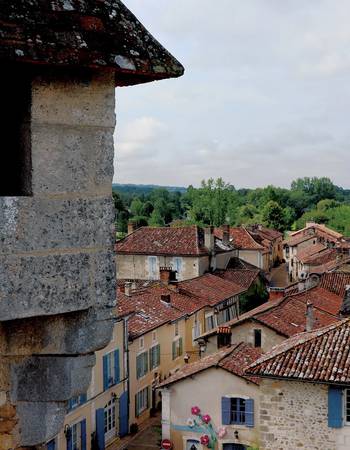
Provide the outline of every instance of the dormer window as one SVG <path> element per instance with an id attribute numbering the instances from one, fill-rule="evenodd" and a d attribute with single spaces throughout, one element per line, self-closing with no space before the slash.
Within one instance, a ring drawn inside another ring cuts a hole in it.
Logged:
<path id="1" fill-rule="evenodd" d="M 32 169 L 31 152 L 31 81 L 29 75 L 23 75 L 23 73 L 18 67 L 16 71 L 2 69 L 1 82 L 0 86 L 1 96 L 2 117 L 1 124 L 1 135 L 4 160 L 1 165 L 0 186 L 0 196 L 28 196 L 32 194 L 32 186 L 31 173 Z"/>

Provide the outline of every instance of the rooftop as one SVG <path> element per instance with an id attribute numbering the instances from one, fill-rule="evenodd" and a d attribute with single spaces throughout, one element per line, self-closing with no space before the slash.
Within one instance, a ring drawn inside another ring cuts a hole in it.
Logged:
<path id="1" fill-rule="evenodd" d="M 144 27 L 120 0 L 109 1 L 105 0 L 94 1 L 84 0 L 48 0 L 14 1 L 0 0 L 0 61 L 47 65 L 51 66 L 96 68 L 115 71 L 116 75 L 116 85 L 121 86 L 141 83 L 161 79 L 181 76 L 184 71 L 182 66 Z"/>
<path id="2" fill-rule="evenodd" d="M 317 244 L 310 245 L 307 247 L 303 249 L 298 251 L 296 257 L 298 260 L 306 264 L 310 257 L 315 256 L 313 255 L 318 255 L 327 250 L 327 248 L 324 244 L 320 243 L 315 243 Z"/>
<path id="3" fill-rule="evenodd" d="M 257 376 L 277 378 L 319 383 L 350 384 L 350 318 L 315 331 L 299 334 L 289 339 L 273 349 L 251 365 L 247 370 L 247 373 Z"/>
<path id="4" fill-rule="evenodd" d="M 245 373 L 245 369 L 254 361 L 261 356 L 261 350 L 252 347 L 248 344 L 244 343 L 239 343 L 237 345 L 223 349 L 217 352 L 204 357 L 196 362 L 184 365 L 181 369 L 161 383 L 158 387 L 166 387 L 189 377 L 191 377 L 210 368 L 220 368 L 253 383 L 259 384 L 259 377 L 249 376 Z"/>
<path id="5" fill-rule="evenodd" d="M 196 226 L 190 226 L 188 227 L 141 227 L 123 239 L 117 242 L 116 247 L 117 253 L 124 254 L 169 255 L 194 256 L 204 256 L 209 254 L 208 250 L 204 245 L 204 230 Z M 232 246 L 223 246 L 222 242 L 216 242 L 216 252 L 232 251 Z"/>
<path id="6" fill-rule="evenodd" d="M 257 242 L 255 240 L 250 234 L 244 227 L 230 227 L 230 241 L 235 248 L 242 250 L 265 250 L 265 247 Z M 223 232 L 222 228 L 215 228 L 214 231 L 215 236 L 222 240 L 223 237 Z"/>

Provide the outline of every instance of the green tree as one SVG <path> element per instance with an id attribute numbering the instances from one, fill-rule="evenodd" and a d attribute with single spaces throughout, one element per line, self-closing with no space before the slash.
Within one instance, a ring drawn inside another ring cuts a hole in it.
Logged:
<path id="1" fill-rule="evenodd" d="M 277 230 L 284 230 L 285 219 L 284 212 L 281 206 L 276 202 L 271 200 L 266 204 L 262 210 L 262 216 L 263 224 L 268 227 L 273 228 Z"/>
<path id="2" fill-rule="evenodd" d="M 163 218 L 161 214 L 158 210 L 155 209 L 152 213 L 148 222 L 149 226 L 154 227 L 161 227 L 165 226 L 165 223 Z"/>

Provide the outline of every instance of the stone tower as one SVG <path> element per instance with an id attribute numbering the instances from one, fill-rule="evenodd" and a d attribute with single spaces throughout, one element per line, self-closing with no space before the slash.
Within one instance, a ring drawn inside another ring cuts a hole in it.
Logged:
<path id="1" fill-rule="evenodd" d="M 85 392 L 89 384 L 95 351 L 109 343 L 113 324 L 112 312 L 115 305 L 114 214 L 111 193 L 113 170 L 113 135 L 115 123 L 115 87 L 135 84 L 183 75 L 183 68 L 148 32 L 119 0 L 0 0 L 0 35 L 2 134 L 2 155 L 6 158 L 1 165 L 0 190 L 0 449 L 35 446 L 47 441 L 57 433 L 62 425 L 68 399 Z"/>

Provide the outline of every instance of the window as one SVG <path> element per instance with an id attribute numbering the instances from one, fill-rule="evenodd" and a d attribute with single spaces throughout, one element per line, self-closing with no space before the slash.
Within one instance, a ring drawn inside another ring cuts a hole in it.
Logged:
<path id="1" fill-rule="evenodd" d="M 205 319 L 206 331 L 208 331 L 216 327 L 216 319 L 214 313 L 215 312 L 208 312 L 210 313 L 205 313 Z"/>
<path id="2" fill-rule="evenodd" d="M 54 439 L 50 441 L 46 444 L 46 450 L 55 450 L 56 448 L 56 440 Z"/>
<path id="3" fill-rule="evenodd" d="M 345 389 L 344 401 L 345 411 L 345 420 L 346 424 L 350 425 L 350 389 Z"/>
<path id="4" fill-rule="evenodd" d="M 103 356 L 103 376 L 104 390 L 105 390 L 116 384 L 120 381 L 120 374 L 119 353 L 118 349 Z"/>
<path id="5" fill-rule="evenodd" d="M 260 329 L 254 329 L 254 347 L 257 348 L 261 348 L 262 338 L 262 333 Z"/>
<path id="6" fill-rule="evenodd" d="M 244 425 L 250 427 L 254 427 L 254 400 L 249 398 L 235 397 L 222 397 L 222 424 L 225 425 L 235 424 L 236 425 Z"/>
<path id="7" fill-rule="evenodd" d="M 225 323 L 233 319 L 237 316 L 236 310 L 236 306 L 233 305 L 229 307 L 222 310 L 222 312 L 221 310 L 217 316 L 217 321 L 218 325 Z"/>
<path id="8" fill-rule="evenodd" d="M 87 394 L 83 394 L 83 395 L 72 397 L 68 402 L 68 412 L 69 412 L 81 405 L 87 402 Z"/>
<path id="9" fill-rule="evenodd" d="M 175 322 L 174 327 L 174 333 L 175 337 L 179 335 L 179 329 L 178 322 Z"/>
<path id="10" fill-rule="evenodd" d="M 201 325 L 199 321 L 195 321 L 195 322 L 192 328 L 192 341 L 193 341 L 201 335 Z"/>
<path id="11" fill-rule="evenodd" d="M 182 278 L 182 268 L 183 262 L 182 258 L 178 257 L 174 257 L 176 258 L 173 258 L 173 265 L 172 263 L 173 270 L 177 271 L 176 272 L 176 276 L 177 280 L 183 279 Z"/>
<path id="12" fill-rule="evenodd" d="M 152 342 L 156 342 L 157 340 L 157 333 L 158 332 L 154 331 L 152 333 Z"/>
<path id="13" fill-rule="evenodd" d="M 1 74 L 0 93 L 2 110 L 1 121 L 1 137 L 3 145 L 3 158 L 5 158 L 1 165 L 0 188 L 0 196 L 28 196 L 32 194 L 31 165 L 31 129 L 30 125 L 31 117 L 31 82 L 30 77 L 21 70 L 16 69 L 13 71 L 5 67 Z"/>
<path id="14" fill-rule="evenodd" d="M 147 387 L 135 394 L 135 410 L 136 416 L 138 416 L 144 411 L 148 409 L 149 405 L 149 387 Z"/>
<path id="15" fill-rule="evenodd" d="M 183 342 L 182 337 L 180 337 L 172 342 L 172 358 L 173 360 L 179 357 L 183 354 Z"/>
<path id="16" fill-rule="evenodd" d="M 137 356 L 136 359 L 136 367 L 137 377 L 138 379 L 141 378 L 147 374 L 148 370 L 148 352 L 146 351 Z"/>
<path id="17" fill-rule="evenodd" d="M 149 351 L 150 370 L 152 370 L 156 368 L 160 365 L 160 345 L 156 345 L 152 347 L 151 347 Z"/>
<path id="18" fill-rule="evenodd" d="M 144 337 L 140 337 L 139 342 L 139 348 L 142 349 L 144 348 Z"/>
<path id="19" fill-rule="evenodd" d="M 104 426 L 105 440 L 107 441 L 114 437 L 115 437 L 116 431 L 116 414 L 115 399 L 113 398 L 105 405 L 104 412 Z"/>
<path id="20" fill-rule="evenodd" d="M 226 347 L 230 345 L 231 343 L 231 332 L 225 333 L 227 332 L 223 333 L 219 332 L 217 338 L 217 344 L 218 348 Z"/>
<path id="21" fill-rule="evenodd" d="M 157 264 L 157 260 L 158 260 L 157 256 L 149 256 L 148 259 L 149 277 L 150 280 L 156 280 L 158 277 Z"/>

